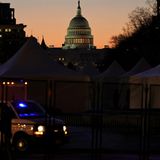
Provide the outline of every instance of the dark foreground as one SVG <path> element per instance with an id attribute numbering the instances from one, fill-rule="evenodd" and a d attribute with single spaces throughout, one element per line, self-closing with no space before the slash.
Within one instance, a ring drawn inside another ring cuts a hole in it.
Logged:
<path id="1" fill-rule="evenodd" d="M 15 150 L 8 151 L 10 150 L 5 150 L 1 151 L 0 158 L 2 160 L 160 160 L 160 135 L 153 136 L 155 137 L 150 136 L 148 150 L 150 152 L 144 153 L 141 149 L 141 139 L 139 134 L 127 134 L 115 132 L 111 132 L 107 130 L 103 130 L 101 135 L 102 140 L 101 142 L 98 136 L 97 138 L 93 139 L 93 137 L 97 137 L 96 132 L 92 133 L 91 128 L 87 127 L 70 127 L 71 132 L 70 139 L 68 143 L 62 146 L 53 146 L 49 144 L 45 146 L 33 146 L 30 151 L 22 154 L 13 152 Z M 98 140 L 99 139 L 99 141 L 95 141 Z"/>

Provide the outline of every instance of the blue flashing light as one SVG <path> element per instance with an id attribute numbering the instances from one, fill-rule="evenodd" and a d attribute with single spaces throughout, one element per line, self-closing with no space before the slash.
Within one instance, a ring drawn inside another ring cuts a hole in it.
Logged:
<path id="1" fill-rule="evenodd" d="M 26 108 L 27 106 L 27 105 L 23 103 L 20 103 L 17 105 L 21 108 Z"/>
<path id="2" fill-rule="evenodd" d="M 33 117 L 38 115 L 35 113 L 22 113 L 18 115 L 21 117 Z"/>

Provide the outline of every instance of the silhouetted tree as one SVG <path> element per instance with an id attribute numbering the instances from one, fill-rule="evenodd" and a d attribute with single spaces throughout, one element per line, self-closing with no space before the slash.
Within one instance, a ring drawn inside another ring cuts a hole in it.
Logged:
<path id="1" fill-rule="evenodd" d="M 127 26 L 123 27 L 123 31 L 121 35 L 111 37 L 111 40 L 112 46 L 117 47 L 122 44 L 126 41 L 128 41 L 128 40 L 133 38 L 138 33 L 143 31 L 151 25 L 152 21 L 152 12 L 147 8 L 141 7 L 137 7 L 136 9 L 132 11 L 129 15 L 129 22 L 125 25 Z"/>
<path id="2" fill-rule="evenodd" d="M 115 36 L 112 37 L 111 40 L 112 45 L 116 53 L 116 57 L 122 64 L 127 63 L 126 67 L 130 67 L 133 66 L 129 64 L 135 64 L 133 63 L 137 62 L 137 58 L 143 57 L 153 66 L 154 66 L 160 63 L 160 53 L 159 55 L 160 47 L 159 43 L 160 39 L 160 17 L 157 16 L 156 11 L 156 0 L 149 0 L 147 1 L 148 7 L 146 8 L 142 7 L 138 7 L 129 14 L 129 21 L 123 29 L 123 30 L 122 34 Z"/>

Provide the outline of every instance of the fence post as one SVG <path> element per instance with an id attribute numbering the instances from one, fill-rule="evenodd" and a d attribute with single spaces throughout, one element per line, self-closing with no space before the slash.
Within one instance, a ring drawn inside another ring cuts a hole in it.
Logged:
<path id="1" fill-rule="evenodd" d="M 102 87 L 101 82 L 96 82 L 95 85 L 95 103 L 92 115 L 92 159 L 95 160 L 100 160 L 101 158 L 101 152 L 102 136 L 102 124 L 103 122 L 102 111 L 103 113 L 102 108 L 101 102 L 102 96 Z"/>
<path id="2" fill-rule="evenodd" d="M 141 151 L 140 160 L 149 160 L 149 155 L 148 151 L 149 153 L 148 146 L 149 148 L 148 144 L 149 146 L 149 109 L 148 111 L 149 107 L 149 102 L 148 104 L 149 100 L 148 102 L 149 98 L 149 88 L 148 84 L 145 84 L 144 89 L 144 109 L 142 105 L 142 112 L 141 117 L 142 115 L 141 119 L 142 117 L 142 124 L 141 128 L 142 126 L 141 142 L 142 142 L 141 145 Z"/>

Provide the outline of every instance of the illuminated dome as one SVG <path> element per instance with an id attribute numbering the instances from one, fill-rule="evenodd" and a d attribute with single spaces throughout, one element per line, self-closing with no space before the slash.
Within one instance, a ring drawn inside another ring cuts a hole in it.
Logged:
<path id="1" fill-rule="evenodd" d="M 89 25 L 88 21 L 83 17 L 81 16 L 77 16 L 73 18 L 70 23 L 69 27 L 70 29 L 73 28 L 90 28 Z"/>
<path id="2" fill-rule="evenodd" d="M 65 42 L 63 46 L 64 49 L 68 49 L 81 48 L 92 48 L 93 46 L 93 36 L 91 34 L 91 29 L 87 20 L 82 16 L 81 12 L 80 1 L 78 1 L 77 15 L 71 20 L 69 26 L 67 30 L 67 34 L 65 38 Z"/>

